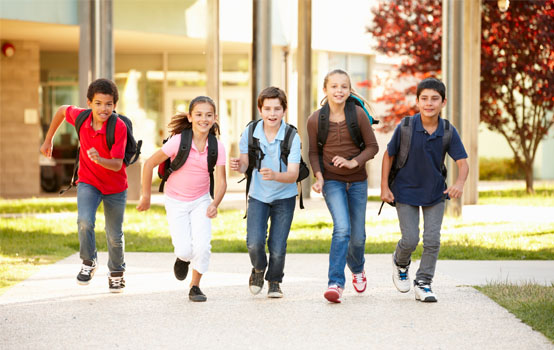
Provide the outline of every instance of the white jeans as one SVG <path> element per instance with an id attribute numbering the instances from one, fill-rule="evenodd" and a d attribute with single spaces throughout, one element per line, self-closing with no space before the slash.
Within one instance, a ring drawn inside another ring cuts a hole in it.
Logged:
<path id="1" fill-rule="evenodd" d="M 188 202 L 178 200 L 165 196 L 165 205 L 169 227 L 175 254 L 180 260 L 191 262 L 191 267 L 201 274 L 204 274 L 208 269 L 211 252 L 211 219 L 206 216 L 207 209 L 211 202 L 209 193 L 191 202 Z"/>

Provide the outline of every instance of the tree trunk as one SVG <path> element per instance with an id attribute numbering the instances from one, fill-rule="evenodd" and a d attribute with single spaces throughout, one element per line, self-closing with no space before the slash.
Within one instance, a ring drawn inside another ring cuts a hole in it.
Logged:
<path id="1" fill-rule="evenodd" d="M 533 173 L 533 164 L 526 164 L 525 169 L 526 190 L 527 194 L 534 194 L 533 181 Z"/>

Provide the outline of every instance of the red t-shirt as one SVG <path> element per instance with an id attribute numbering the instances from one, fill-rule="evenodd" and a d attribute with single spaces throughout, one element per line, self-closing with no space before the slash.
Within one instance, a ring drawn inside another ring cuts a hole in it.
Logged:
<path id="1" fill-rule="evenodd" d="M 102 166 L 91 161 L 87 154 L 87 150 L 93 147 L 98 151 L 100 157 L 111 159 L 123 159 L 125 154 L 127 132 L 125 123 L 118 118 L 115 129 L 115 133 L 114 137 L 115 141 L 110 152 L 107 145 L 106 136 L 106 130 L 107 124 L 105 121 L 101 129 L 97 131 L 93 129 L 92 124 L 92 111 L 82 125 L 80 131 L 80 146 L 78 178 L 78 183 L 82 182 L 93 186 L 99 190 L 102 194 L 107 195 L 123 192 L 128 187 L 125 163 L 118 172 L 107 169 Z M 66 109 L 65 118 L 68 123 L 75 125 L 75 121 L 77 117 L 84 109 L 73 106 L 70 106 Z"/>

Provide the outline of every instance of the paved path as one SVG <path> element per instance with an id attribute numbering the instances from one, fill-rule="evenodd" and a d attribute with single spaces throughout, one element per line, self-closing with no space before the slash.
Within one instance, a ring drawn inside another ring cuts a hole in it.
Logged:
<path id="1" fill-rule="evenodd" d="M 80 264 L 77 253 L 41 270 L 0 297 L 0 349 L 45 349 L 104 348 L 141 349 L 163 348 L 216 349 L 374 349 L 554 349 L 553 344 L 485 296 L 469 286 L 487 279 L 514 280 L 518 270 L 543 271 L 541 277 L 553 281 L 554 262 L 519 262 L 513 266 L 508 262 L 439 261 L 434 286 L 440 302 L 431 304 L 416 302 L 412 291 L 403 295 L 395 290 L 391 280 L 390 255 L 367 255 L 366 269 L 369 279 L 369 289 L 359 296 L 348 283 L 342 304 L 329 304 L 322 296 L 326 284 L 327 254 L 291 254 L 287 256 L 286 275 L 282 287 L 285 294 L 284 299 L 267 299 L 267 288 L 259 296 L 251 296 L 247 287 L 250 265 L 247 254 L 213 254 L 209 271 L 203 279 L 202 287 L 208 298 L 207 303 L 193 303 L 188 300 L 188 281 L 179 282 L 172 275 L 173 255 L 169 253 L 127 253 L 127 288 L 123 294 L 109 294 L 107 287 L 106 253 L 99 253 L 99 271 L 89 286 L 78 286 L 74 279 Z M 474 272 L 463 274 L 459 271 Z"/>

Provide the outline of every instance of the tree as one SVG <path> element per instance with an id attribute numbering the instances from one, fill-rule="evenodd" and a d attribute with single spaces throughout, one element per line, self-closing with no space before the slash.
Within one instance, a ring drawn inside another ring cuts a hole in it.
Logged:
<path id="1" fill-rule="evenodd" d="M 504 136 L 513 152 L 515 163 L 526 173 L 526 187 L 528 192 L 533 192 L 533 164 L 538 146 L 554 123 L 554 0 L 534 1 L 511 1 L 508 11 L 502 12 L 498 9 L 496 0 L 484 0 L 482 15 L 481 68 L 481 120 L 490 129 Z M 440 75 L 441 57 L 441 0 L 412 1 L 404 0 L 381 1 L 373 10 L 374 22 L 368 29 L 377 41 L 377 51 L 390 55 L 399 55 L 410 57 L 399 66 L 399 77 L 422 72 L 428 75 Z M 404 114 L 403 104 L 411 103 L 408 108 L 416 103 L 400 99 L 415 89 L 411 86 L 406 92 L 389 90 L 377 101 L 400 101 L 390 107 L 385 121 L 395 124 Z"/>
<path id="2" fill-rule="evenodd" d="M 495 5 L 496 1 L 486 1 L 483 6 L 482 21 L 481 80 L 481 121 L 487 124 L 488 128 L 501 134 L 507 141 L 514 154 L 514 159 L 519 168 L 524 169 L 527 193 L 533 193 L 533 165 L 538 147 L 547 134 L 549 129 L 554 123 L 553 111 L 554 107 L 554 0 L 545 1 L 512 1 L 507 12 L 500 12 Z"/>

